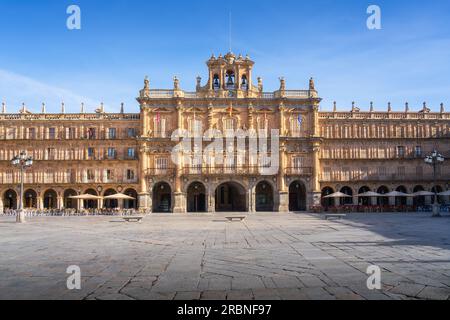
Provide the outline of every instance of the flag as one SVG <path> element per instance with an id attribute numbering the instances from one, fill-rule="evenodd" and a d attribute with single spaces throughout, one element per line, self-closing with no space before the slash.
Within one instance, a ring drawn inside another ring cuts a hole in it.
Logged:
<path id="1" fill-rule="evenodd" d="M 301 127 L 303 122 L 303 119 L 301 114 L 299 114 L 298 119 L 299 127 Z"/>
<path id="2" fill-rule="evenodd" d="M 232 117 L 233 109 L 232 105 L 230 105 L 229 110 L 229 116 Z"/>
<path id="3" fill-rule="evenodd" d="M 159 112 L 158 110 L 156 117 L 157 124 L 158 123 L 160 123 L 161 119 L 161 117 Z"/>

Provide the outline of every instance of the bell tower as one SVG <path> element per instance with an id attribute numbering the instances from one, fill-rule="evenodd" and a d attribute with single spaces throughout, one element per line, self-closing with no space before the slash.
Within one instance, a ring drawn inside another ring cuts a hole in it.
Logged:
<path id="1" fill-rule="evenodd" d="M 209 77 L 207 85 L 204 87 L 197 86 L 197 91 L 208 91 L 210 96 L 223 97 L 239 97 L 248 96 L 248 93 L 254 89 L 252 83 L 252 70 L 254 63 L 248 56 L 244 57 L 240 54 L 237 58 L 233 53 L 229 52 L 224 56 L 221 55 L 217 58 L 213 55 L 207 62 L 209 73 Z"/>

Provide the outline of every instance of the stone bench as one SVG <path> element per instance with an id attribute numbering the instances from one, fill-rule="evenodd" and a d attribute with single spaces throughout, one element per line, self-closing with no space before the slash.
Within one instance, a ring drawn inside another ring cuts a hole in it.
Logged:
<path id="1" fill-rule="evenodd" d="M 230 222 L 234 221 L 232 220 L 237 220 L 242 221 L 247 218 L 245 217 L 247 216 L 228 216 L 224 218 L 226 219 Z"/>
<path id="2" fill-rule="evenodd" d="M 133 217 L 131 216 L 126 216 L 128 217 L 123 217 L 121 218 L 127 222 L 132 222 L 130 221 L 138 222 L 142 222 L 143 217 L 141 216 L 137 216 Z"/>
<path id="3" fill-rule="evenodd" d="M 335 219 L 339 219 L 339 220 L 346 217 L 348 215 L 344 214 L 325 214 L 325 220 L 328 220 L 332 218 Z"/>

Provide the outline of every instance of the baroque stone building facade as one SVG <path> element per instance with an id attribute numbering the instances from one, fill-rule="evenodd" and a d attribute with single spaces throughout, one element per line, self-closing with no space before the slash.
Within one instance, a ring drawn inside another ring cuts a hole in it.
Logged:
<path id="1" fill-rule="evenodd" d="M 116 207 L 115 201 L 87 201 L 76 203 L 69 196 L 86 193 L 104 196 L 121 191 L 137 199 L 124 202 L 126 207 L 155 212 L 284 211 L 303 211 L 320 204 L 333 205 L 321 196 L 340 191 L 354 197 L 337 201 L 356 204 L 411 204 L 429 199 L 413 199 L 357 198 L 356 194 L 371 191 L 385 193 L 396 190 L 410 193 L 422 190 L 447 190 L 450 182 L 450 160 L 440 167 L 436 185 L 431 170 L 423 161 L 426 154 L 435 149 L 450 157 L 450 114 L 443 110 L 434 114 L 425 105 L 420 112 L 412 112 L 406 104 L 404 112 L 393 112 L 390 105 L 387 112 L 374 111 L 373 106 L 365 113 L 354 105 L 349 112 L 338 112 L 335 104 L 333 112 L 319 112 L 320 98 L 311 78 L 308 90 L 287 90 L 285 80 L 280 77 L 280 89 L 274 92 L 265 92 L 261 77 L 254 84 L 252 75 L 254 63 L 250 58 L 229 54 L 207 60 L 208 79 L 204 85 L 198 76 L 195 93 L 181 90 L 179 80 L 175 77 L 173 88 L 168 90 L 153 90 L 147 77 L 139 94 L 140 113 L 133 114 L 119 113 L 105 113 L 102 106 L 92 114 L 82 111 L 78 114 L 65 114 L 63 105 L 60 114 L 46 114 L 44 105 L 40 114 L 29 113 L 24 105 L 20 113 L 8 114 L 4 105 L 0 120 L 0 210 L 17 207 L 19 173 L 10 164 L 11 158 L 24 150 L 35 159 L 35 165 L 26 172 L 24 202 L 27 208 L 71 208 Z M 262 156 L 254 158 L 249 150 L 250 139 L 223 158 L 223 162 L 204 162 L 219 156 L 207 148 L 215 138 L 209 136 L 209 141 L 192 142 L 191 147 L 177 153 L 179 161 L 174 161 L 173 151 L 180 145 L 179 139 L 172 139 L 173 132 L 180 129 L 182 139 L 206 132 L 237 130 L 271 135 L 272 129 L 279 130 L 279 146 L 269 144 L 268 157 L 277 157 L 280 166 L 272 174 L 261 174 L 261 168 L 267 166 Z"/>

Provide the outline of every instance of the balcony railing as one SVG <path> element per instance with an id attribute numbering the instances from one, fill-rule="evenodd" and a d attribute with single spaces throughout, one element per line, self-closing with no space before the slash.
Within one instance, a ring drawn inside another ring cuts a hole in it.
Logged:
<path id="1" fill-rule="evenodd" d="M 325 182 L 336 182 L 359 181 L 416 181 L 433 181 L 433 174 L 426 174 L 418 175 L 414 171 L 414 173 L 397 174 L 377 175 L 353 174 L 331 174 L 329 175 L 325 174 L 321 174 L 319 177 L 320 181 Z M 450 174 L 442 174 L 437 176 L 437 180 L 450 180 Z"/>
<path id="2" fill-rule="evenodd" d="M 285 174 L 288 175 L 312 175 L 313 173 L 313 168 L 311 167 L 304 167 L 298 168 L 294 167 L 290 167 L 285 169 Z"/>

